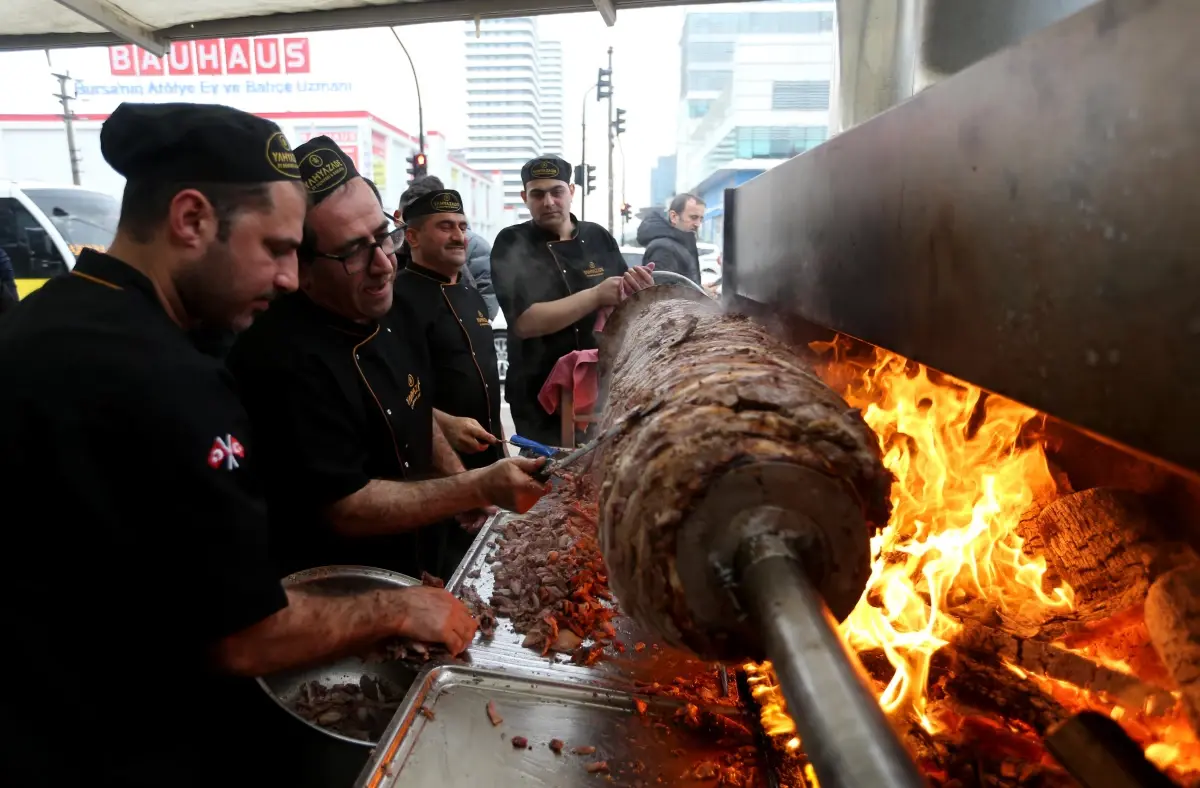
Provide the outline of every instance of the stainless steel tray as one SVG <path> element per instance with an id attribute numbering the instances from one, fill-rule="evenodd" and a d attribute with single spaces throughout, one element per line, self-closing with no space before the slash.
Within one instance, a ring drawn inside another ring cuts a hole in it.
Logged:
<path id="1" fill-rule="evenodd" d="M 521 674 L 587 683 L 591 686 L 637 692 L 655 681 L 667 685 L 678 677 L 684 677 L 708 688 L 714 702 L 736 704 L 736 698 L 722 699 L 716 666 L 696 660 L 685 653 L 654 644 L 651 637 L 625 616 L 619 616 L 613 623 L 617 633 L 617 640 L 625 644 L 625 653 L 605 657 L 591 667 L 572 664 L 568 655 L 542 655 L 521 645 L 524 636 L 516 632 L 507 618 L 499 618 L 494 639 L 488 641 L 477 635 L 469 650 L 471 663 L 477 666 L 516 671 Z M 464 587 L 473 587 L 484 601 L 490 600 L 494 585 L 492 565 L 485 560 L 503 531 L 506 519 L 519 515 L 504 513 L 489 519 L 446 587 L 456 593 Z M 645 646 L 641 653 L 634 649 L 639 642 Z"/>
<path id="2" fill-rule="evenodd" d="M 743 774 L 751 773 L 747 766 L 756 767 L 758 779 L 745 785 L 765 785 L 765 769 L 743 716 L 735 710 L 713 706 L 723 715 L 697 731 L 673 720 L 681 704 L 667 699 L 648 698 L 644 713 L 639 713 L 630 694 L 546 679 L 522 678 L 508 672 L 456 665 L 435 665 L 424 670 L 356 784 L 357 788 L 430 788 L 538 786 L 594 786 L 600 781 L 622 786 L 670 785 L 697 782 L 715 784 L 722 768 L 736 757 Z M 504 722 L 494 727 L 487 713 L 487 704 L 492 701 Z M 603 760 L 608 764 L 608 772 L 588 773 L 586 766 Z M 555 754 L 548 745 L 554 737 L 566 742 L 562 754 Z M 596 747 L 593 754 L 575 754 L 572 749 L 582 746 Z M 515 735 L 527 738 L 526 748 L 513 747 Z"/>

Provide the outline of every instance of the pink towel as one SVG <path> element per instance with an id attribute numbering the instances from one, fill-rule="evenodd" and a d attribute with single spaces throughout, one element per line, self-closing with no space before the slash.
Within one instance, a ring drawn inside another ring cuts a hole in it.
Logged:
<path id="1" fill-rule="evenodd" d="M 597 316 L 593 331 L 599 332 L 603 332 L 605 326 L 608 318 L 616 307 L 605 307 L 597 311 Z M 632 294 L 627 285 L 622 281 L 620 297 L 622 301 Z M 646 263 L 644 267 L 651 271 L 654 271 L 655 263 Z"/>
<path id="2" fill-rule="evenodd" d="M 574 351 L 560 358 L 551 372 L 539 393 L 539 402 L 547 413 L 552 414 L 557 411 L 560 400 L 560 390 L 569 386 L 573 392 L 575 413 L 588 413 L 596 403 L 598 383 L 598 350 Z M 586 424 L 580 423 L 580 428 L 586 428 Z"/>

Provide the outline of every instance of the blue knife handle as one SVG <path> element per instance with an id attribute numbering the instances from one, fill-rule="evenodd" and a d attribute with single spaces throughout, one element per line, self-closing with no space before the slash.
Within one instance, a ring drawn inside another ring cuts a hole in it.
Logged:
<path id="1" fill-rule="evenodd" d="M 513 435 L 509 437 L 509 443 L 523 449 L 528 449 L 544 457 L 550 457 L 557 453 L 557 450 L 535 441 L 523 437 L 518 435 Z"/>

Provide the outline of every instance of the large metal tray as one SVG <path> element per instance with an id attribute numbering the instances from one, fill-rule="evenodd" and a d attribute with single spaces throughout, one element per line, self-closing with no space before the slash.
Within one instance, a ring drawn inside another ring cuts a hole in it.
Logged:
<path id="1" fill-rule="evenodd" d="M 741 712 L 724 707 L 708 707 L 721 713 L 720 722 L 695 731 L 673 720 L 681 704 L 665 698 L 646 698 L 645 713 L 637 713 L 634 695 L 547 679 L 523 678 L 505 671 L 454 665 L 426 667 L 358 781 L 355 788 L 501 787 L 520 786 L 594 786 L 599 782 L 621 786 L 671 785 L 696 782 L 696 768 L 719 767 L 734 755 L 757 767 L 758 785 L 765 785 L 766 770 Z M 588 773 L 586 765 L 603 760 L 609 765 L 608 775 Z M 487 702 L 493 702 L 504 722 L 494 727 L 487 714 Z M 547 746 L 554 737 L 567 743 L 562 754 L 556 754 Z M 572 749 L 583 745 L 597 748 L 594 754 L 574 754 Z M 512 744 L 513 736 L 525 736 L 528 747 L 519 749 Z"/>
<path id="2" fill-rule="evenodd" d="M 586 683 L 590 686 L 628 691 L 636 691 L 653 682 L 668 684 L 680 676 L 710 688 L 714 702 L 736 704 L 736 690 L 731 681 L 727 683 L 731 697 L 722 698 L 723 687 L 719 686 L 717 666 L 696 660 L 686 653 L 653 643 L 653 638 L 628 618 L 621 616 L 613 621 L 618 640 L 626 645 L 626 653 L 606 656 L 593 666 L 574 665 L 567 655 L 542 655 L 521 645 L 525 636 L 516 632 L 507 618 L 500 618 L 493 639 L 489 641 L 477 636 L 469 650 L 471 663 L 478 666 L 514 671 L 522 674 Z M 473 587 L 484 601 L 490 600 L 494 587 L 493 566 L 485 561 L 503 531 L 506 520 L 517 515 L 502 513 L 487 522 L 446 587 L 456 594 L 464 587 Z M 634 649 L 639 642 L 646 646 L 640 653 Z"/>

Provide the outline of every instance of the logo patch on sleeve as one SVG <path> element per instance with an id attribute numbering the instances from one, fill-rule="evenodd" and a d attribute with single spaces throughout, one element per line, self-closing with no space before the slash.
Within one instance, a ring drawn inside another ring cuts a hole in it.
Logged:
<path id="1" fill-rule="evenodd" d="M 211 468 L 216 469 L 223 467 L 230 472 L 239 466 L 239 460 L 245 457 L 245 448 L 237 438 L 230 433 L 223 437 L 216 437 L 208 455 L 208 463 Z"/>

